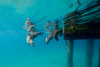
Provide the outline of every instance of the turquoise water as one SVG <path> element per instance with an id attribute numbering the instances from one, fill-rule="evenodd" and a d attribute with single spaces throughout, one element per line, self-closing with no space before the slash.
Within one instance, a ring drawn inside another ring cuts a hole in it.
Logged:
<path id="1" fill-rule="evenodd" d="M 75 5 L 71 8 L 69 8 L 69 5 L 76 2 L 78 0 L 0 0 L 0 67 L 66 67 L 67 65 L 67 49 L 66 40 L 63 40 L 63 36 L 61 37 L 59 37 L 59 41 L 54 40 L 56 39 L 51 40 L 49 44 L 47 46 L 45 43 L 45 37 L 49 34 L 45 33 L 44 32 L 43 36 L 40 35 L 35 39 L 33 41 L 35 45 L 34 47 L 29 45 L 26 41 L 27 36 L 28 32 L 24 29 L 23 28 L 24 25 L 27 17 L 30 17 L 32 22 L 36 24 L 37 24 L 36 29 L 39 31 L 45 31 L 44 26 L 46 21 L 52 21 L 56 19 L 61 19 L 59 20 L 63 19 L 59 17 L 64 17 L 66 14 L 71 12 L 76 9 L 78 5 L 77 4 Z M 86 67 L 85 59 L 86 57 L 86 40 L 74 40 L 74 51 L 73 66 L 76 67 Z M 93 67 L 98 67 L 99 48 L 99 40 L 96 39 L 95 42 L 93 58 Z M 79 9 L 79 10 L 87 7 L 92 4 L 95 0 L 80 0 L 80 1 L 82 5 Z M 40 20 L 43 19 L 43 21 Z M 63 23 L 62 21 L 61 25 Z M 45 17 L 44 19 L 42 18 Z"/>

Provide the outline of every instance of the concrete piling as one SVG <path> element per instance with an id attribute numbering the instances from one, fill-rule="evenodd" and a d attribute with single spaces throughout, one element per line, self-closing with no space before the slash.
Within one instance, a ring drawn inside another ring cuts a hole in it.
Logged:
<path id="1" fill-rule="evenodd" d="M 74 40 L 71 39 L 66 41 L 68 42 L 66 43 L 67 45 L 67 67 L 73 67 L 73 48 Z"/>
<path id="2" fill-rule="evenodd" d="M 94 39 L 87 39 L 86 44 L 86 66 L 88 67 L 92 67 L 92 60 L 93 56 L 94 44 Z"/>
<path id="3" fill-rule="evenodd" d="M 99 42 L 99 60 L 98 67 L 100 67 L 100 39 Z"/>

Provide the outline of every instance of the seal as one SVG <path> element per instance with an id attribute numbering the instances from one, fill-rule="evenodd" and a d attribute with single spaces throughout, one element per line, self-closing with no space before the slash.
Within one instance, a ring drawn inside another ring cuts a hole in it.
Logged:
<path id="1" fill-rule="evenodd" d="M 44 32 L 40 32 L 34 31 L 35 32 L 31 32 L 31 34 L 28 34 L 27 39 L 27 43 L 31 45 L 32 46 L 34 46 L 33 39 L 35 39 L 38 35 L 42 35 L 43 33 Z"/>
<path id="2" fill-rule="evenodd" d="M 55 40 L 59 41 L 58 35 L 60 34 L 61 37 L 63 34 L 63 30 L 56 30 L 53 35 L 53 36 L 55 39 Z"/>

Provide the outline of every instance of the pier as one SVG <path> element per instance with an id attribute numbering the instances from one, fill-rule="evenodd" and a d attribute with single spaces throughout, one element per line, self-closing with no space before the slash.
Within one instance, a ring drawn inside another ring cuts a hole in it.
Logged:
<path id="1" fill-rule="evenodd" d="M 92 67 L 93 52 L 94 50 L 94 43 L 95 39 L 100 39 L 100 16 L 98 16 L 97 18 L 98 13 L 100 15 L 100 1 L 96 1 L 98 2 L 94 5 L 90 7 L 77 12 L 74 12 L 67 14 L 65 18 L 64 17 L 64 21 L 65 21 L 63 25 L 64 25 L 63 31 L 64 35 L 64 40 L 67 40 L 67 67 L 73 67 L 73 50 L 74 40 L 79 39 L 86 39 L 86 66 L 88 67 Z M 100 42 L 99 45 L 99 56 L 98 67 L 100 67 Z M 95 10 L 93 9 L 98 8 Z M 95 11 L 92 11 L 93 10 Z M 92 12 L 89 12 L 90 11 Z M 86 13 L 87 12 L 89 13 Z M 85 18 L 86 17 L 88 18 Z"/>

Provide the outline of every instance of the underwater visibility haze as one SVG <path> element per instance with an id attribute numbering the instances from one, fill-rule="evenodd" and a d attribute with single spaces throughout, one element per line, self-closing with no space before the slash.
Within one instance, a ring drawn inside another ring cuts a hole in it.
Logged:
<path id="1" fill-rule="evenodd" d="M 64 19 L 66 15 L 76 10 L 77 8 L 77 11 L 87 8 L 95 3 L 96 0 L 0 0 L 0 67 L 67 67 L 67 40 L 63 40 L 64 36 L 58 36 L 59 40 L 60 41 L 56 41 L 54 38 L 47 44 L 45 44 L 46 38 L 49 34 L 50 33 L 47 33 L 44 27 L 45 26 L 47 21 L 50 21 L 52 24 L 57 18 L 59 21 L 59 26 L 62 30 L 63 28 L 63 24 L 64 22 L 63 17 Z M 86 46 L 87 40 L 85 39 L 76 39 L 78 40 L 74 40 L 73 57 L 73 67 L 86 67 Z M 29 45 L 27 42 L 27 37 L 29 33 L 26 29 L 22 28 L 25 26 L 26 18 L 30 18 L 31 19 L 30 21 L 34 24 L 36 24 L 36 26 L 34 26 L 38 32 L 43 32 L 42 36 L 40 35 L 39 35 L 33 40 L 34 44 L 34 46 Z M 93 67 L 98 67 L 99 51 L 99 39 L 95 39 L 94 43 L 93 60 Z M 100 17 L 100 12 L 99 15 Z"/>

